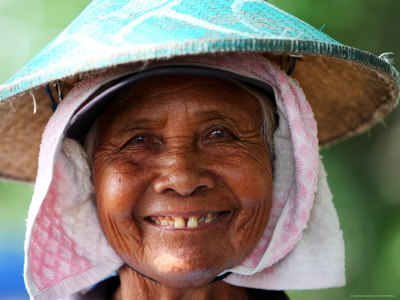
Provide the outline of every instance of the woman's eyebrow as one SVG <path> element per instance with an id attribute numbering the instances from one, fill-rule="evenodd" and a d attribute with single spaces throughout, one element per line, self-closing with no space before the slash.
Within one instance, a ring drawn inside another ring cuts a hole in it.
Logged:
<path id="1" fill-rule="evenodd" d="M 239 115 L 231 114 L 229 115 L 225 113 L 221 113 L 220 111 L 214 110 L 211 110 L 207 111 L 200 111 L 195 113 L 195 115 L 201 118 L 212 120 L 213 119 L 226 119 L 237 122 L 238 121 L 241 119 Z M 236 119 L 235 117 L 236 115 Z"/>
<path id="2" fill-rule="evenodd" d="M 197 113 L 202 121 L 214 121 L 212 120 L 219 121 L 217 120 L 227 121 L 229 124 L 234 126 L 238 132 L 243 134 L 254 133 L 257 129 L 253 122 L 249 123 L 249 119 L 245 117 L 243 111 L 238 110 L 237 113 L 226 114 L 226 113 L 216 110 L 210 110 L 208 111 L 201 111 Z"/>
<path id="3" fill-rule="evenodd" d="M 125 132 L 128 132 L 133 131 L 139 129 L 158 128 L 160 128 L 164 127 L 165 123 L 165 121 L 164 121 L 153 119 L 143 118 L 145 119 L 140 119 L 132 121 L 133 122 L 129 122 L 121 129 Z"/>

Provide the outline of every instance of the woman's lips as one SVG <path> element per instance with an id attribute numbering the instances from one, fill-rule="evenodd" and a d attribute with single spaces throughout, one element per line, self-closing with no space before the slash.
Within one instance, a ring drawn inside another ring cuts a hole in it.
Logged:
<path id="1" fill-rule="evenodd" d="M 228 211 L 223 211 L 219 212 L 211 212 L 195 215 L 188 216 L 170 215 L 162 215 L 150 216 L 145 219 L 155 225 L 156 225 L 166 229 L 194 229 L 203 227 L 211 224 L 220 218 L 220 217 L 229 213 Z"/>

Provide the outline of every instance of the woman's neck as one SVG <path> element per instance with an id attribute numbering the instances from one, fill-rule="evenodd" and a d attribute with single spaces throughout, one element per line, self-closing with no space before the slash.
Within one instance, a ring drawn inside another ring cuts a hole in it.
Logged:
<path id="1" fill-rule="evenodd" d="M 133 270 L 125 266 L 120 268 L 119 273 L 121 284 L 114 296 L 114 300 L 137 299 L 178 300 L 192 299 L 199 300 L 205 299 L 209 300 L 216 299 L 220 300 L 237 299 L 249 299 L 247 296 L 247 289 L 240 287 L 230 285 L 222 281 L 211 283 L 204 286 L 192 288 L 172 288 L 153 281 L 140 275 Z"/>

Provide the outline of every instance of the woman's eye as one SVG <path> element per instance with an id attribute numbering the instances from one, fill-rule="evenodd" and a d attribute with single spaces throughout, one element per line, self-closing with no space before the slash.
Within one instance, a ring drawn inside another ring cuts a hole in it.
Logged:
<path id="1" fill-rule="evenodd" d="M 237 140 L 237 138 L 230 130 L 223 128 L 219 128 L 215 129 L 212 129 L 209 134 L 209 137 L 213 139 L 222 140 Z"/>
<path id="2" fill-rule="evenodd" d="M 218 130 L 211 131 L 213 132 L 211 133 L 214 138 L 223 138 L 228 136 L 227 132 L 224 131 L 220 129 L 216 129 Z"/>
<path id="3" fill-rule="evenodd" d="M 138 135 L 140 136 L 136 136 L 131 139 L 130 142 L 135 144 L 144 143 L 148 141 L 148 137 L 143 135 Z"/>
<path id="4" fill-rule="evenodd" d="M 136 150 L 140 151 L 144 150 L 149 151 L 154 151 L 158 149 L 159 149 L 160 145 L 161 145 L 159 139 L 156 137 L 152 135 L 146 134 L 138 134 L 129 140 L 126 144 L 127 147 L 132 150 Z"/>
<path id="5" fill-rule="evenodd" d="M 135 145 L 143 147 L 153 147 L 156 145 L 158 145 L 158 141 L 157 138 L 151 135 L 145 134 L 138 134 L 129 140 L 128 145 L 135 146 Z"/>

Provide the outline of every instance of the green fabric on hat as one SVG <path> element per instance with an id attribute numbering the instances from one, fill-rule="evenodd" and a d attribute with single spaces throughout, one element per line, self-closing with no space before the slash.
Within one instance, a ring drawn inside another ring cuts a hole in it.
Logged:
<path id="1" fill-rule="evenodd" d="M 11 97 L 24 91 L 74 74 L 130 62 L 191 54 L 232 51 L 258 51 L 317 54 L 338 57 L 361 62 L 394 74 L 389 64 L 369 54 L 343 46 L 322 32 L 270 4 L 262 0 L 220 0 L 208 1 L 186 0 L 119 1 L 111 0 L 95 0 L 64 31 L 19 72 L 0 88 L 0 100 Z"/>

